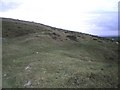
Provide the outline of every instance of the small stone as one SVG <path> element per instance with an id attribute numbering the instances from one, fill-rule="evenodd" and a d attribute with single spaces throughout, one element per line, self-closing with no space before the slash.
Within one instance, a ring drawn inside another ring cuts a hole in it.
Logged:
<path id="1" fill-rule="evenodd" d="M 31 81 L 29 81 L 25 84 L 23 85 L 25 86 L 30 86 L 32 84 Z"/>
<path id="2" fill-rule="evenodd" d="M 46 72 L 47 71 L 42 72 L 45 74 Z"/>
<path id="3" fill-rule="evenodd" d="M 15 60 L 12 61 L 15 62 Z"/>
<path id="4" fill-rule="evenodd" d="M 113 37 L 112 40 L 114 41 Z"/>
<path id="5" fill-rule="evenodd" d="M 29 65 L 24 69 L 26 70 L 30 70 L 31 69 Z"/>
<path id="6" fill-rule="evenodd" d="M 119 44 L 119 42 L 116 42 L 116 44 Z"/>
<path id="7" fill-rule="evenodd" d="M 38 52 L 35 53 L 38 54 Z"/>
<path id="8" fill-rule="evenodd" d="M 91 62 L 91 60 L 87 61 L 90 62 Z"/>
<path id="9" fill-rule="evenodd" d="M 41 76 L 41 80 L 44 80 L 43 76 L 42 78 Z"/>
<path id="10" fill-rule="evenodd" d="M 4 77 L 8 75 L 6 74 L 3 75 Z"/>

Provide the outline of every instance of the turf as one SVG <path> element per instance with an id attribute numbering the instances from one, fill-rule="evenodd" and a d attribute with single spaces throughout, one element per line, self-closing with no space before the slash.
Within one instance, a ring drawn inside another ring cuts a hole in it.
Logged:
<path id="1" fill-rule="evenodd" d="M 18 20 L 6 18 L 2 18 L 2 36 L 3 34 L 2 41 L 2 58 L 2 67 L 3 71 L 2 75 L 3 83 L 3 88 L 117 88 L 118 86 L 118 44 L 114 41 L 110 39 L 107 39 L 82 33 L 75 32 L 64 30 L 58 28 L 52 27 L 37 23 Z"/>

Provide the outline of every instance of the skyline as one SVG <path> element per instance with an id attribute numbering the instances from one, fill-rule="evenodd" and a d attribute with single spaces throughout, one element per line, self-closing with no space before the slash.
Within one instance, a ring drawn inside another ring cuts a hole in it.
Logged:
<path id="1" fill-rule="evenodd" d="M 118 34 L 118 13 L 117 15 L 118 9 L 118 0 L 83 0 L 85 1 L 79 0 L 30 0 L 32 1 L 24 0 L 1 0 L 0 3 L 0 17 L 12 18 L 17 19 L 36 22 L 55 27 L 64 29 L 86 33 L 94 35 L 103 36 L 117 36 Z"/>

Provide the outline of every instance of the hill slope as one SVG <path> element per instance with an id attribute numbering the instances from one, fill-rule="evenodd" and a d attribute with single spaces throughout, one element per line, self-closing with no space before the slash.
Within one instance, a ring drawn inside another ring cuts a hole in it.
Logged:
<path id="1" fill-rule="evenodd" d="M 3 65 L 3 87 L 6 88 L 15 88 L 19 87 L 36 88 L 40 88 L 44 87 L 51 88 L 61 88 L 65 87 L 80 88 L 90 88 L 101 87 L 99 88 L 108 87 L 117 87 L 118 85 L 118 63 L 117 65 L 118 59 L 118 45 L 116 42 L 109 39 L 101 38 L 94 36 L 86 34 L 75 32 L 59 29 L 41 24 L 37 23 L 17 20 L 14 19 L 2 18 L 2 25 L 3 31 L 2 29 L 3 41 L 3 61 L 2 59 Z"/>

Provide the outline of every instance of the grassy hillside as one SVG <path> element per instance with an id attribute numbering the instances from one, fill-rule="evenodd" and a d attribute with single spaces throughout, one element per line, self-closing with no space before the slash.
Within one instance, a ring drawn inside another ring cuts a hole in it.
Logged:
<path id="1" fill-rule="evenodd" d="M 2 62 L 3 71 L 2 75 L 3 81 L 3 88 L 38 88 L 66 88 L 103 88 L 107 87 L 109 88 L 113 87 L 113 88 L 118 86 L 118 43 L 109 39 L 101 38 L 94 36 L 82 33 L 75 32 L 59 29 L 41 24 L 37 23 L 30 22 L 3 18 L 2 21 L 2 29 L 3 27 L 2 33 L 3 37 L 2 38 L 3 57 Z"/>

